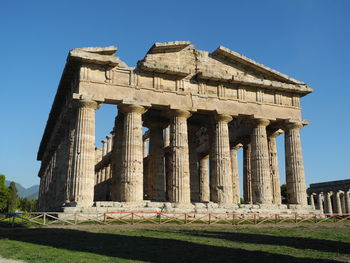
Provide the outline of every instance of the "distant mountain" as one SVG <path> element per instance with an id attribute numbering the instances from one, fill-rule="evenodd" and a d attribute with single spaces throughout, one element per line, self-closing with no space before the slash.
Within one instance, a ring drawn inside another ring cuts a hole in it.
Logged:
<path id="1" fill-rule="evenodd" d="M 16 182 L 15 182 L 17 190 L 17 193 L 19 197 L 25 197 L 29 199 L 30 200 L 36 199 L 38 198 L 39 186 L 40 185 L 34 185 L 28 188 L 23 187 L 22 185 Z M 8 186 L 9 186 L 11 181 L 5 181 L 5 185 Z"/>

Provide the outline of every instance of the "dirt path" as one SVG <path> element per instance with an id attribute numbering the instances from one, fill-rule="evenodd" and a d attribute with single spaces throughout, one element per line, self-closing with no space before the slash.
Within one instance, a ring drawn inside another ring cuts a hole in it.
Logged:
<path id="1" fill-rule="evenodd" d="M 25 261 L 20 260 L 6 259 L 0 256 L 0 263 L 25 263 Z"/>

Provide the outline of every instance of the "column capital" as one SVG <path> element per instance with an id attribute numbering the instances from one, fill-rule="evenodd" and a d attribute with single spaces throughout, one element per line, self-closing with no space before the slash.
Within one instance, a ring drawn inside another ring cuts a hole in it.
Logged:
<path id="1" fill-rule="evenodd" d="M 295 129 L 300 129 L 304 127 L 302 126 L 304 126 L 302 122 L 288 122 L 285 124 L 285 128 L 288 130 Z"/>
<path id="2" fill-rule="evenodd" d="M 188 118 L 192 115 L 191 114 L 189 111 L 178 109 L 172 109 L 174 110 L 170 110 L 169 113 L 170 116 L 178 117 L 182 117 L 187 119 Z"/>
<path id="3" fill-rule="evenodd" d="M 78 99 L 80 100 L 74 100 L 73 102 L 76 107 L 83 108 L 90 108 L 95 110 L 99 108 L 99 103 L 95 102 L 97 101 L 82 99 Z"/>
<path id="4" fill-rule="evenodd" d="M 151 130 L 156 129 L 165 129 L 169 124 L 168 122 L 156 120 L 147 120 L 143 122 L 143 125 Z"/>
<path id="5" fill-rule="evenodd" d="M 229 122 L 233 120 L 232 116 L 231 116 L 227 114 L 215 114 L 214 117 L 215 121 L 220 121 L 228 123 Z"/>
<path id="6" fill-rule="evenodd" d="M 243 147 L 243 144 L 240 143 L 232 147 L 232 149 L 237 150 L 238 150 Z"/>
<path id="7" fill-rule="evenodd" d="M 284 133 L 285 132 L 281 129 L 279 129 L 274 131 L 268 132 L 269 139 L 270 138 L 275 138 Z"/>
<path id="8" fill-rule="evenodd" d="M 256 125 L 256 126 L 265 127 L 269 125 L 270 124 L 270 120 L 262 118 L 254 118 L 253 120 L 252 118 L 252 123 Z"/>
<path id="9" fill-rule="evenodd" d="M 118 107 L 122 112 L 127 113 L 137 113 L 142 114 L 146 112 L 147 110 L 146 108 L 140 105 L 134 104 L 123 104 Z"/>

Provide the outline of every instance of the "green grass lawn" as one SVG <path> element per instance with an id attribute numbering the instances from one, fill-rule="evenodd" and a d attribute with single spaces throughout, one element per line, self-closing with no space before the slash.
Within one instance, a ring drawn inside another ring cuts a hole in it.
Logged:
<path id="1" fill-rule="evenodd" d="M 37 228 L 0 228 L 0 255 L 6 258 L 20 259 L 30 262 L 164 262 L 295 262 L 350 262 L 350 223 L 341 223 L 313 224 L 309 223 L 297 225 L 291 224 L 276 225 L 272 224 L 243 226 L 221 225 L 133 225 L 111 225 L 107 226 L 93 225 L 64 226 Z"/>

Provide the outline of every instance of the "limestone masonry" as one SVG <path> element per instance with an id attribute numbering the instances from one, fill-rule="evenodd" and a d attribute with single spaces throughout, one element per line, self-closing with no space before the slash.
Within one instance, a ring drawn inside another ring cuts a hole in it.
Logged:
<path id="1" fill-rule="evenodd" d="M 117 48 L 113 46 L 78 48 L 70 51 L 48 119 L 37 157 L 42 162 L 39 174 L 40 180 L 39 207 L 41 211 L 57 211 L 75 209 L 90 211 L 102 207 L 113 209 L 144 208 L 165 209 L 185 209 L 192 211 L 218 209 L 249 211 L 263 209 L 286 211 L 294 209 L 313 211 L 307 202 L 300 130 L 307 123 L 301 117 L 300 98 L 313 91 L 306 84 L 265 66 L 226 48 L 221 46 L 211 53 L 197 49 L 187 40 L 162 43 L 155 43 L 135 68 L 129 67 L 115 55 Z M 114 124 L 110 123 L 112 132 L 103 142 L 102 149 L 95 146 L 95 112 L 104 104 L 118 105 Z M 281 205 L 280 180 L 276 144 L 276 138 L 284 132 L 285 143 L 286 182 L 290 205 Z M 244 155 L 243 176 L 244 201 L 241 205 L 237 153 L 241 147 Z M 143 127 L 149 128 L 146 133 L 141 132 Z"/>

